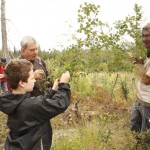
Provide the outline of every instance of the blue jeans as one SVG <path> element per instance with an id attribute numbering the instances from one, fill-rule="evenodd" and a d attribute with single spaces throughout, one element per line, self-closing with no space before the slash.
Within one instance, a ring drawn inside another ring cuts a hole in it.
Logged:
<path id="1" fill-rule="evenodd" d="M 0 82 L 2 91 L 4 92 L 8 91 L 7 84 L 7 82 Z"/>

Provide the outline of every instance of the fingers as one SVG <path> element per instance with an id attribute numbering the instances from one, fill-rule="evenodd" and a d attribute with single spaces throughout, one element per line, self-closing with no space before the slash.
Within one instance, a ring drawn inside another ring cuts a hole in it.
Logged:
<path id="1" fill-rule="evenodd" d="M 37 80 L 38 78 L 39 80 L 43 79 L 44 75 L 44 71 L 42 70 L 35 70 L 34 74 L 34 78 Z"/>
<path id="2" fill-rule="evenodd" d="M 60 79 L 58 78 L 54 81 L 52 89 L 56 91 L 58 90 L 58 87 L 59 83 L 68 83 L 70 78 L 70 74 L 69 71 L 65 71 L 67 72 L 63 73 Z"/>
<path id="3" fill-rule="evenodd" d="M 63 73 L 60 79 L 60 83 L 68 83 L 70 78 L 70 75 L 69 71 L 65 71 L 67 72 Z"/>
<path id="4" fill-rule="evenodd" d="M 133 58 L 133 54 L 131 52 L 127 52 L 128 55 L 132 58 Z"/>

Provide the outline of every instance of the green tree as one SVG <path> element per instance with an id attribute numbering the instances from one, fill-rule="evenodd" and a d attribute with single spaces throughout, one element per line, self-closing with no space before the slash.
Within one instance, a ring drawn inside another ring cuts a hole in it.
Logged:
<path id="1" fill-rule="evenodd" d="M 141 31 L 142 15 L 142 7 L 137 4 L 135 4 L 134 7 L 134 14 L 132 16 L 128 15 L 124 20 L 120 20 L 115 22 L 115 28 L 117 29 L 117 33 L 120 38 L 119 38 L 121 42 L 121 46 L 125 49 L 123 50 L 128 50 L 132 52 L 133 53 L 138 56 L 143 56 L 144 58 L 145 52 L 145 48 L 144 48 L 141 36 Z M 129 48 L 128 44 L 126 47 L 126 43 L 124 39 L 125 39 L 125 35 L 126 36 L 130 37 L 132 42 L 132 46 L 129 47 L 132 49 L 127 49 Z"/>
<path id="2" fill-rule="evenodd" d="M 78 32 L 80 36 L 78 36 L 77 43 L 78 47 L 82 48 L 86 50 L 88 55 L 87 56 L 88 67 L 92 69 L 91 71 L 99 71 L 103 68 L 103 64 L 107 63 L 108 67 L 106 68 L 110 71 L 130 70 L 132 69 L 132 65 L 130 65 L 129 59 L 126 53 L 125 52 L 129 50 L 130 51 L 134 52 L 135 49 L 136 51 L 140 56 L 144 55 L 143 46 L 141 40 L 140 33 L 141 35 L 140 26 L 140 25 L 142 21 L 142 16 L 141 7 L 136 4 L 134 6 L 134 15 L 131 16 L 129 15 L 123 20 L 116 21 L 112 27 L 111 28 L 106 24 L 100 21 L 98 17 L 99 11 L 100 6 L 99 5 L 83 3 L 85 4 L 81 5 L 78 11 L 78 21 L 80 28 L 76 31 Z M 129 37 L 131 40 L 131 42 L 128 41 Z M 140 50 L 140 54 L 137 50 L 137 49 Z"/>

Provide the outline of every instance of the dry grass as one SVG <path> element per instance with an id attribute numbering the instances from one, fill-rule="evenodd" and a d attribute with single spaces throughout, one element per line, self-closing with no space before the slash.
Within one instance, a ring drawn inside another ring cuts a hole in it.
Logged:
<path id="1" fill-rule="evenodd" d="M 130 114 L 130 108 L 132 101 L 126 102 L 128 101 L 111 101 L 109 95 L 100 89 L 96 90 L 100 92 L 100 96 L 95 99 L 93 97 L 89 97 L 81 98 L 76 95 L 72 95 L 72 103 L 66 112 L 57 117 L 52 120 L 52 123 L 54 131 L 53 150 L 65 150 L 66 145 L 66 149 L 74 150 L 83 150 L 81 149 L 88 150 L 91 146 L 91 149 L 99 150 L 103 149 L 108 150 L 134 150 L 136 145 L 136 141 L 130 130 L 129 126 Z M 80 133 L 82 130 L 82 136 Z M 94 136 L 91 139 L 90 136 Z M 65 146 L 61 144 L 65 143 Z M 71 142 L 66 142 L 69 140 Z M 58 132 L 61 131 L 61 134 Z"/>

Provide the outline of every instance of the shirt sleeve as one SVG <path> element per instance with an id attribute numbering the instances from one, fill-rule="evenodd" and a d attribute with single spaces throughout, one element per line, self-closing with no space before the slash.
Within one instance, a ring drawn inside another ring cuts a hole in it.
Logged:
<path id="1" fill-rule="evenodd" d="M 35 120 L 36 120 L 42 123 L 43 123 L 48 120 L 60 114 L 65 111 L 68 107 L 70 103 L 71 95 L 70 87 L 69 84 L 65 83 L 61 83 L 58 88 L 58 90 L 53 96 L 53 94 L 48 97 L 48 93 L 45 97 L 41 96 L 38 96 L 30 108 L 31 109 L 30 111 L 34 121 Z"/>

